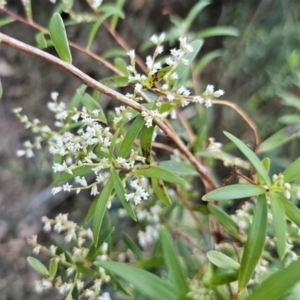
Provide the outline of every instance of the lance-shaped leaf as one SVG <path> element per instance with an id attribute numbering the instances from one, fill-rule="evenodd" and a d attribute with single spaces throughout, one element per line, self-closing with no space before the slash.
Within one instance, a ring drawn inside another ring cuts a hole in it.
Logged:
<path id="1" fill-rule="evenodd" d="M 155 128 L 155 126 L 152 126 L 148 128 L 145 124 L 142 128 L 140 138 L 140 144 L 143 156 L 145 157 L 147 165 L 148 164 L 150 164 L 151 160 L 151 152 L 153 135 Z"/>
<path id="2" fill-rule="evenodd" d="M 53 280 L 57 272 L 58 266 L 58 258 L 55 257 L 50 260 L 49 271 L 49 280 Z"/>
<path id="3" fill-rule="evenodd" d="M 160 166 L 168 170 L 177 174 L 178 175 L 183 175 L 181 176 L 188 175 L 196 175 L 198 174 L 196 170 L 192 167 L 192 165 L 188 163 L 183 161 L 167 160 L 166 161 L 162 161 L 160 162 Z"/>
<path id="4" fill-rule="evenodd" d="M 100 194 L 100 196 L 97 201 L 95 209 L 93 224 L 93 231 L 94 245 L 97 245 L 100 231 L 104 215 L 106 211 L 109 198 L 113 189 L 113 181 L 112 177 L 110 177 L 104 187 Z"/>
<path id="5" fill-rule="evenodd" d="M 136 175 L 152 178 L 162 179 L 161 180 L 176 184 L 183 185 L 183 186 L 187 184 L 187 182 L 175 174 L 163 168 L 156 166 L 145 166 L 147 167 L 136 168 L 135 171 Z"/>
<path id="6" fill-rule="evenodd" d="M 96 261 L 95 264 L 102 267 L 107 270 L 122 278 L 133 285 L 140 293 L 153 300 L 163 299 L 174 300 L 179 300 L 175 287 L 166 281 L 151 273 L 144 270 L 121 263 L 113 262 L 104 262 Z"/>
<path id="7" fill-rule="evenodd" d="M 119 156 L 122 157 L 123 157 L 129 153 L 133 146 L 135 140 L 138 134 L 142 128 L 145 122 L 143 117 L 140 115 L 135 118 L 135 119 L 132 123 L 123 141 L 119 151 Z"/>
<path id="8" fill-rule="evenodd" d="M 215 205 L 208 204 L 208 209 L 209 211 L 220 224 L 224 227 L 226 231 L 239 240 L 243 241 L 243 238 L 239 235 L 237 224 L 233 221 L 231 217 L 218 207 Z"/>
<path id="9" fill-rule="evenodd" d="M 79 176 L 83 176 L 92 173 L 92 167 L 90 166 L 82 166 L 77 168 L 72 171 L 72 174 L 67 173 L 63 173 L 61 172 L 56 175 L 54 182 L 54 184 L 56 184 L 62 181 L 69 180 Z"/>
<path id="10" fill-rule="evenodd" d="M 112 167 L 110 170 L 113 182 L 114 188 L 118 197 L 122 204 L 124 208 L 132 219 L 135 221 L 137 220 L 136 217 L 135 213 L 130 203 L 130 202 L 125 199 L 125 190 L 123 186 L 122 182 L 119 176 L 117 171 Z"/>
<path id="11" fill-rule="evenodd" d="M 296 261 L 292 262 L 289 266 L 284 269 L 278 271 L 270 276 L 259 285 L 257 289 L 255 289 L 253 293 L 248 297 L 244 300 L 253 300 L 264 299 L 273 300 L 277 299 L 297 283 L 300 279 L 300 258 Z"/>
<path id="12" fill-rule="evenodd" d="M 201 0 L 203 1 L 198 1 L 192 8 L 189 12 L 187 16 L 184 21 L 186 30 L 188 31 L 189 28 L 192 24 L 196 17 L 198 17 L 201 11 L 212 2 L 208 0 Z"/>
<path id="13" fill-rule="evenodd" d="M 139 260 L 143 259 L 144 256 L 143 253 L 138 246 L 131 238 L 130 236 L 125 233 L 123 233 L 122 236 L 122 238 L 127 246 L 133 253 L 135 256 L 137 260 Z"/>
<path id="14" fill-rule="evenodd" d="M 100 253 L 100 249 L 105 240 L 114 232 L 114 227 L 112 227 L 102 231 L 99 237 L 98 242 L 96 246 L 94 245 L 91 246 L 88 253 L 86 257 L 86 261 L 88 262 L 92 261 L 93 258 Z"/>
<path id="15" fill-rule="evenodd" d="M 208 283 L 213 286 L 217 286 L 227 284 L 236 281 L 238 277 L 238 271 L 226 270 L 215 274 L 213 274 L 209 280 L 209 282 Z"/>
<path id="16" fill-rule="evenodd" d="M 260 186 L 249 184 L 234 184 L 228 186 L 222 187 L 214 190 L 208 193 L 201 198 L 205 201 L 216 200 L 220 201 L 224 200 L 228 200 L 246 198 L 248 197 L 260 195 L 266 193 L 266 189 Z"/>
<path id="17" fill-rule="evenodd" d="M 196 38 L 204 38 L 216 36 L 235 36 L 235 37 L 239 35 L 239 31 L 234 27 L 224 26 L 215 26 L 217 27 L 208 28 L 199 32 L 196 34 Z"/>
<path id="18" fill-rule="evenodd" d="M 271 194 L 270 192 L 271 206 L 272 213 L 273 219 L 273 224 L 276 240 L 277 251 L 280 259 L 283 259 L 285 253 L 286 247 L 286 222 L 285 211 L 284 206 L 279 196 L 279 194 L 272 192 Z"/>
<path id="19" fill-rule="evenodd" d="M 208 251 L 206 254 L 211 263 L 221 268 L 224 268 L 238 270 L 240 266 L 240 264 L 231 258 L 224 254 L 220 252 L 215 250 L 210 250 L 212 251 Z"/>
<path id="20" fill-rule="evenodd" d="M 254 152 L 249 148 L 240 140 L 233 135 L 227 132 L 224 132 L 224 133 L 239 149 L 246 157 L 249 160 L 256 170 L 264 180 L 267 185 L 270 186 L 271 182 L 266 170 L 261 162 Z"/>
<path id="21" fill-rule="evenodd" d="M 252 223 L 250 228 L 247 241 L 245 245 L 238 277 L 238 282 L 239 292 L 245 289 L 252 276 L 256 266 L 261 256 L 264 247 L 267 231 L 267 203 L 265 194 L 258 197 L 256 205 L 254 212 Z"/>
<path id="22" fill-rule="evenodd" d="M 299 134 L 300 128 L 300 124 L 294 124 L 289 126 L 288 126 L 278 131 L 272 135 L 264 141 L 259 145 L 259 152 L 266 152 L 276 148 L 284 144 Z"/>
<path id="23" fill-rule="evenodd" d="M 151 180 L 152 182 L 152 186 L 154 191 L 157 196 L 164 204 L 169 205 L 171 204 L 171 201 L 165 188 L 164 184 L 162 180 L 156 178 L 152 178 Z"/>
<path id="24" fill-rule="evenodd" d="M 287 199 L 281 195 L 279 194 L 276 195 L 277 198 L 281 203 L 284 208 L 285 213 L 287 218 L 291 220 L 294 223 L 300 228 L 300 210 L 297 206 Z"/>
<path id="25" fill-rule="evenodd" d="M 161 238 L 163 251 L 164 259 L 168 272 L 168 276 L 170 281 L 174 286 L 177 291 L 178 297 L 180 299 L 184 299 L 189 290 L 189 286 L 187 281 L 187 277 L 185 271 L 182 266 L 178 258 L 178 253 L 176 252 L 170 235 L 166 228 L 163 227 L 161 231 Z"/>
<path id="26" fill-rule="evenodd" d="M 27 261 L 31 267 L 41 274 L 45 276 L 48 276 L 49 274 L 49 272 L 44 264 L 37 259 L 33 257 L 29 256 L 27 259 Z"/>
<path id="27" fill-rule="evenodd" d="M 297 159 L 291 164 L 289 166 L 283 173 L 285 183 L 286 182 L 290 182 L 300 177 L 300 171 L 299 173 L 300 167 L 300 157 Z"/>
<path id="28" fill-rule="evenodd" d="M 61 59 L 65 61 L 70 63 L 72 62 L 72 58 L 69 46 L 65 28 L 63 21 L 59 13 L 57 12 L 52 16 L 49 27 L 50 35 L 51 39 L 56 50 Z"/>

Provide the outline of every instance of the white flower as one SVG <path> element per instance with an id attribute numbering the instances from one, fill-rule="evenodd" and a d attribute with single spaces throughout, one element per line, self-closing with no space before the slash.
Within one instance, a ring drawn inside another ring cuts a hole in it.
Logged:
<path id="1" fill-rule="evenodd" d="M 212 85 L 207 85 L 206 89 L 204 93 L 206 95 L 210 95 L 214 93 L 214 86 Z"/>
<path id="2" fill-rule="evenodd" d="M 51 191 L 53 195 L 55 195 L 61 191 L 62 191 L 62 187 L 53 187 Z"/>
<path id="3" fill-rule="evenodd" d="M 95 299 L 97 300 L 111 300 L 110 294 L 107 292 L 104 293 L 100 296 Z"/>
<path id="4" fill-rule="evenodd" d="M 170 66 L 174 65 L 174 59 L 173 61 L 171 57 L 168 57 L 165 61 L 166 64 Z"/>
<path id="5" fill-rule="evenodd" d="M 202 97 L 198 96 L 194 96 L 193 98 L 193 102 L 194 102 L 202 104 L 204 100 Z"/>
<path id="6" fill-rule="evenodd" d="M 125 194 L 125 199 L 128 201 L 132 199 L 133 199 L 135 204 L 136 204 L 140 203 L 142 199 L 145 200 L 147 200 L 149 196 L 149 193 L 145 191 L 143 187 L 141 186 L 137 180 L 133 180 L 135 181 L 131 181 L 131 186 L 137 190 L 133 193 Z"/>
<path id="7" fill-rule="evenodd" d="M 67 181 L 67 183 L 63 185 L 63 190 L 69 192 L 71 191 L 72 185 L 70 185 Z"/>
<path id="8" fill-rule="evenodd" d="M 212 103 L 210 99 L 206 99 L 205 105 L 207 108 L 212 107 Z"/>
<path id="9" fill-rule="evenodd" d="M 51 92 L 50 96 L 53 101 L 57 101 L 59 94 L 58 92 Z M 57 1 L 55 0 L 54 1 L 53 3 L 53 0 L 52 1 L 50 0 L 53 4 L 54 3 Z"/>
<path id="10" fill-rule="evenodd" d="M 219 97 L 223 95 L 224 95 L 225 92 L 222 90 L 218 90 L 212 94 L 216 97 Z"/>
<path id="11" fill-rule="evenodd" d="M 90 195 L 97 196 L 95 195 L 99 194 L 97 187 L 97 186 L 98 185 L 94 184 L 91 189 L 91 191 Z"/>
<path id="12" fill-rule="evenodd" d="M 135 83 L 135 88 L 134 88 L 137 93 L 140 93 L 142 90 L 143 86 L 141 84 L 137 83 L 136 85 Z"/>
<path id="13" fill-rule="evenodd" d="M 127 55 L 132 59 L 136 58 L 135 57 L 135 50 L 129 50 L 131 51 L 127 52 Z"/>
<path id="14" fill-rule="evenodd" d="M 97 9 L 101 6 L 102 2 L 102 0 L 92 0 L 91 2 L 91 6 L 95 9 Z"/>
<path id="15" fill-rule="evenodd" d="M 171 101 L 173 101 L 175 98 L 174 94 L 170 93 L 169 93 L 166 95 L 168 100 Z"/>

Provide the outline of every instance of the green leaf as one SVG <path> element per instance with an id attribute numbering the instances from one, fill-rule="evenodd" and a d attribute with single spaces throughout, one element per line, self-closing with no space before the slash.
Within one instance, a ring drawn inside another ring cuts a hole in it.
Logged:
<path id="1" fill-rule="evenodd" d="M 43 49 L 48 47 L 48 45 L 47 41 L 43 32 L 40 32 L 36 34 L 35 37 L 36 43 L 37 41 L 38 48 Z"/>
<path id="2" fill-rule="evenodd" d="M 266 189 L 260 186 L 249 184 L 234 184 L 228 186 L 222 187 L 214 190 L 208 193 L 202 197 L 202 200 L 206 201 L 215 200 L 220 201 L 225 200 L 229 200 L 245 198 L 253 196 L 255 196 L 266 193 Z"/>
<path id="3" fill-rule="evenodd" d="M 247 241 L 245 245 L 244 250 L 241 261 L 241 266 L 239 272 L 238 278 L 238 282 L 239 292 L 245 289 L 252 276 L 256 266 L 261 256 L 264 247 L 267 231 L 267 203 L 265 195 L 260 195 L 257 200 L 252 222 L 249 232 Z"/>
<path id="4" fill-rule="evenodd" d="M 58 259 L 54 257 L 50 260 L 49 271 L 49 278 L 50 276 L 49 280 L 53 280 L 55 277 L 57 272 L 58 266 Z"/>
<path id="5" fill-rule="evenodd" d="M 151 155 L 152 143 L 153 135 L 155 128 L 155 126 L 148 127 L 144 124 L 141 130 L 140 139 L 140 144 L 142 152 L 142 153 L 146 160 L 146 163 L 149 164 L 151 163 Z"/>
<path id="6" fill-rule="evenodd" d="M 203 1 L 198 1 L 192 8 L 189 12 L 187 16 L 184 21 L 187 32 L 188 30 L 197 16 L 198 16 L 203 9 L 211 3 L 211 1 L 207 0 L 201 0 Z"/>
<path id="7" fill-rule="evenodd" d="M 193 168 L 191 164 L 183 161 L 167 160 L 165 161 L 161 161 L 160 164 L 161 167 L 182 176 L 191 175 L 198 175 L 198 172 Z"/>
<path id="8" fill-rule="evenodd" d="M 157 196 L 163 203 L 167 205 L 171 205 L 171 201 L 165 188 L 163 181 L 159 179 L 153 178 L 151 179 L 152 183 L 152 187 L 154 191 Z"/>
<path id="9" fill-rule="evenodd" d="M 98 194 L 91 204 L 85 219 L 85 223 L 88 223 L 93 216 L 95 212 L 96 206 L 100 197 L 101 194 Z"/>
<path id="10" fill-rule="evenodd" d="M 114 59 L 114 64 L 117 69 L 121 71 L 127 80 L 127 86 L 128 84 L 128 77 L 130 74 L 125 63 L 121 58 L 118 57 Z"/>
<path id="11" fill-rule="evenodd" d="M 273 224 L 276 240 L 277 251 L 280 259 L 282 260 L 284 256 L 286 248 L 286 222 L 284 205 L 283 205 L 281 200 L 278 194 L 271 191 L 270 195 L 271 203 L 271 207 L 273 219 Z"/>
<path id="12" fill-rule="evenodd" d="M 129 153 L 133 146 L 135 140 L 138 134 L 142 128 L 145 122 L 143 117 L 140 115 L 135 118 L 135 119 L 132 123 L 123 141 L 119 151 L 119 157 L 123 157 L 127 155 Z"/>
<path id="13" fill-rule="evenodd" d="M 86 93 L 85 93 L 81 99 L 80 99 L 83 106 L 90 112 L 91 112 L 96 109 L 99 111 L 97 118 L 102 122 L 106 124 L 107 124 L 107 120 L 105 115 L 99 103 L 90 95 Z"/>
<path id="14" fill-rule="evenodd" d="M 240 140 L 231 134 L 227 132 L 224 132 L 224 133 L 227 137 L 229 139 L 233 142 L 246 157 L 249 160 L 256 170 L 264 180 L 267 185 L 270 186 L 271 182 L 266 170 L 261 162 L 254 152 L 250 149 Z"/>
<path id="15" fill-rule="evenodd" d="M 76 271 L 77 271 L 82 274 L 90 275 L 95 277 L 98 276 L 98 272 L 97 272 L 94 270 L 81 264 L 77 264 L 76 267 Z"/>
<path id="16" fill-rule="evenodd" d="M 54 184 L 55 185 L 60 182 L 63 181 L 69 180 L 79 176 L 82 176 L 93 173 L 92 172 L 92 166 L 82 166 L 77 168 L 72 171 L 72 174 L 66 173 L 58 173 L 58 174 L 55 179 Z"/>
<path id="17" fill-rule="evenodd" d="M 95 209 L 93 224 L 93 231 L 94 245 L 98 244 L 99 235 L 101 228 L 103 218 L 106 211 L 109 198 L 113 189 L 113 181 L 112 177 L 110 177 L 104 187 L 100 194 L 100 196 L 97 201 L 97 203 Z"/>
<path id="18" fill-rule="evenodd" d="M 175 248 L 170 235 L 167 229 L 164 226 L 161 231 L 161 238 L 163 251 L 164 259 L 168 272 L 168 276 L 170 281 L 174 286 L 176 290 L 179 299 L 184 299 L 186 295 L 189 291 L 189 287 L 186 274 L 178 258 L 178 254 L 175 250 Z"/>
<path id="19" fill-rule="evenodd" d="M 137 260 L 139 260 L 143 259 L 144 256 L 143 253 L 138 246 L 131 238 L 128 234 L 124 233 L 122 233 L 122 238 L 127 246 L 133 253 L 135 256 Z"/>
<path id="20" fill-rule="evenodd" d="M 300 130 L 300 124 L 294 124 L 296 125 L 291 125 L 284 128 L 278 131 L 264 141 L 259 145 L 259 152 L 266 152 L 274 149 L 284 144 L 299 134 Z"/>
<path id="21" fill-rule="evenodd" d="M 228 26 L 214 26 L 216 27 L 209 28 L 202 30 L 196 34 L 195 38 L 205 38 L 217 36 L 233 36 L 237 37 L 239 34 L 239 32 L 237 28 Z"/>
<path id="22" fill-rule="evenodd" d="M 104 53 L 103 52 L 102 57 L 106 59 L 115 57 L 119 57 L 126 56 L 126 51 L 124 49 L 120 48 L 114 48 L 110 49 Z"/>
<path id="23" fill-rule="evenodd" d="M 238 272 L 236 271 L 230 271 L 226 270 L 224 271 L 216 273 L 218 274 L 213 274 L 213 275 L 209 280 L 209 284 L 214 286 L 225 285 L 223 284 L 228 284 L 237 280 L 238 276 Z"/>
<path id="24" fill-rule="evenodd" d="M 96 248 L 95 245 L 93 245 L 91 246 L 88 253 L 86 257 L 86 261 L 88 262 L 92 261 L 93 258 L 99 254 L 100 248 L 107 238 L 112 234 L 115 229 L 116 228 L 112 227 L 105 230 L 100 234 L 97 245 L 96 244 Z"/>
<path id="25" fill-rule="evenodd" d="M 300 157 L 297 159 L 292 163 L 289 166 L 283 173 L 285 183 L 286 182 L 290 182 L 295 180 L 299 178 L 300 176 L 300 171 L 299 173 L 300 167 Z"/>
<path id="26" fill-rule="evenodd" d="M 269 172 L 270 167 L 271 163 L 271 160 L 267 157 L 265 157 L 261 162 L 264 167 L 267 173 L 268 172 Z M 257 176 L 257 180 L 256 181 L 260 184 L 264 183 L 264 180 L 258 172 Z"/>
<path id="27" fill-rule="evenodd" d="M 77 88 L 75 93 L 70 102 L 68 106 L 69 109 L 71 110 L 78 107 L 82 100 L 81 100 L 87 88 L 87 86 L 83 84 L 78 88 Z"/>
<path id="28" fill-rule="evenodd" d="M 278 118 L 278 122 L 279 122 L 283 124 L 289 124 L 300 123 L 300 115 L 298 114 L 289 114 L 282 116 Z"/>
<path id="29" fill-rule="evenodd" d="M 125 199 L 125 190 L 123 186 L 122 182 L 119 176 L 117 171 L 112 167 L 110 170 L 113 182 L 114 188 L 118 197 L 122 204 L 124 208 L 132 219 L 135 221 L 137 221 L 137 219 L 134 211 L 132 207 L 130 202 Z"/>
<path id="30" fill-rule="evenodd" d="M 29 256 L 27 259 L 27 261 L 31 267 L 44 276 L 49 276 L 49 273 L 45 265 L 37 259 L 33 257 Z"/>
<path id="31" fill-rule="evenodd" d="M 202 56 L 198 63 L 197 64 L 195 68 L 195 72 L 200 73 L 201 73 L 204 68 L 212 61 L 216 58 L 217 58 L 223 55 L 224 51 L 225 50 L 214 50 L 216 51 L 212 51 Z"/>
<path id="32" fill-rule="evenodd" d="M 285 213 L 288 219 L 289 219 L 294 223 L 300 228 L 300 210 L 297 206 L 287 199 L 281 195 L 279 194 L 276 195 L 277 198 L 281 203 L 284 208 Z"/>
<path id="33" fill-rule="evenodd" d="M 16 20 L 11 17 L 5 17 L 7 18 L 2 18 L 0 21 L 0 27 L 4 26 L 11 23 L 15 21 Z"/>
<path id="34" fill-rule="evenodd" d="M 290 93 L 286 92 L 281 92 L 277 94 L 283 99 L 285 105 L 294 107 L 295 108 L 300 111 L 300 98 Z"/>
<path id="35" fill-rule="evenodd" d="M 104 85 L 111 88 L 125 87 L 128 86 L 128 77 L 122 76 L 111 76 L 113 77 L 109 77 L 102 80 L 100 82 Z"/>
<path id="36" fill-rule="evenodd" d="M 231 217 L 218 207 L 216 205 L 208 204 L 208 206 L 207 206 L 209 211 L 220 224 L 224 227 L 226 231 L 236 238 L 241 241 L 243 241 L 243 238 L 239 235 L 237 224 L 233 221 Z"/>
<path id="37" fill-rule="evenodd" d="M 99 29 L 99 28 L 103 23 L 106 19 L 115 14 L 117 14 L 122 18 L 124 18 L 124 15 L 121 10 L 113 5 L 110 5 L 110 9 L 104 9 L 106 10 L 98 19 L 94 24 L 89 35 L 88 42 L 86 48 L 88 49 L 90 48 Z"/>
<path id="38" fill-rule="evenodd" d="M 57 12 L 52 16 L 49 27 L 50 35 L 51 39 L 56 50 L 61 59 L 67 62 L 72 63 L 72 58 L 64 25 L 63 21 L 59 13 Z"/>
<path id="39" fill-rule="evenodd" d="M 145 166 L 143 167 L 137 168 L 135 169 L 135 173 L 139 176 L 161 179 L 161 180 L 176 184 L 182 185 L 183 186 L 187 184 L 187 182 L 175 174 L 163 168 L 156 166 Z"/>
<path id="40" fill-rule="evenodd" d="M 270 276 L 260 284 L 246 300 L 253 300 L 264 299 L 273 300 L 277 299 L 292 287 L 293 287 L 300 278 L 300 271 L 299 273 L 300 265 L 300 258 L 296 261 L 292 262 L 289 266 L 284 269 L 278 271 Z"/>
<path id="41" fill-rule="evenodd" d="M 110 26 L 113 29 L 115 29 L 118 23 L 119 18 L 120 17 L 116 14 L 112 16 Z M 117 0 L 114 4 L 114 6 L 116 6 L 121 10 L 125 2 L 125 0 Z M 125 15 L 123 15 L 123 18 L 125 18 Z"/>
<path id="42" fill-rule="evenodd" d="M 114 273 L 133 285 L 140 293 L 153 300 L 163 299 L 174 300 L 178 300 L 178 295 L 177 295 L 175 287 L 166 281 L 151 273 L 141 269 L 126 265 L 126 264 L 114 262 L 104 262 L 97 261 L 95 264 L 104 268 L 105 269 Z"/>
<path id="43" fill-rule="evenodd" d="M 210 250 L 212 251 L 208 251 L 206 254 L 211 263 L 221 268 L 224 268 L 238 270 L 240 266 L 240 264 L 231 258 L 224 254 L 220 252 L 215 250 Z"/>
<path id="44" fill-rule="evenodd" d="M 117 129 L 114 134 L 112 138 L 109 150 L 109 153 L 108 158 L 110 162 L 114 156 L 115 145 L 119 135 L 120 129 Z"/>

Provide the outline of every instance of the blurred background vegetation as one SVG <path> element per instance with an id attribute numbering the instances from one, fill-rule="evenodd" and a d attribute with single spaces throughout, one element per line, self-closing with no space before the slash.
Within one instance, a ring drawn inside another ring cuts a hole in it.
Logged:
<path id="1" fill-rule="evenodd" d="M 198 78 L 203 88 L 209 83 L 226 91 L 224 99 L 237 104 L 248 113 L 257 125 L 263 140 L 282 128 L 292 131 L 295 138 L 279 150 L 272 150 L 268 155 L 273 158 L 278 167 L 283 166 L 299 155 L 298 127 L 299 117 L 279 119 L 282 115 L 297 114 L 300 104 L 300 4 L 299 0 L 256 0 L 250 1 L 228 0 L 214 0 L 196 17 L 188 33 L 197 36 L 201 31 L 218 26 L 229 26 L 238 30 L 239 36 L 215 36 L 207 38 L 199 54 L 199 60 L 204 57 L 211 61 L 202 69 Z M 46 108 L 51 91 L 59 91 L 61 100 L 67 102 L 80 84 L 78 80 L 39 60 L 0 44 L 0 71 L 4 92 L 0 105 L 0 276 L 0 299 L 53 299 L 52 295 L 38 295 L 33 291 L 34 283 L 38 275 L 28 268 L 25 257 L 31 253 L 31 248 L 26 245 L 25 238 L 37 233 L 46 241 L 49 237 L 41 232 L 40 218 L 44 215 L 55 216 L 60 212 L 70 212 L 70 219 L 80 222 L 88 209 L 89 195 L 83 193 L 75 198 L 69 193 L 51 197 L 51 166 L 48 162 L 40 164 L 43 153 L 39 153 L 31 160 L 16 158 L 15 153 L 30 136 L 12 114 L 12 108 L 23 107 L 25 113 L 31 118 L 36 117 L 51 125 L 51 117 Z M 180 26 L 190 10 L 199 1 L 193 0 L 166 0 L 162 1 L 140 0 L 126 1 L 124 7 L 126 18 L 119 23 L 116 30 L 122 38 L 144 58 L 148 53 L 144 42 L 155 33 L 186 30 Z M 209 134 L 221 142 L 226 142 L 221 131 L 226 130 L 240 137 L 251 145 L 253 141 L 252 134 L 246 124 L 230 109 L 214 105 L 210 121 Z M 74 64 L 92 77 L 99 79 L 109 75 L 108 71 L 99 63 L 94 62 L 84 54 L 73 51 Z M 36 31 L 28 26 L 15 22 L 2 27 L 0 31 L 31 44 L 35 44 L 34 36 Z M 47 0 L 32 0 L 34 20 L 44 26 L 48 25 L 53 5 Z M 118 46 L 116 42 L 104 28 L 99 32 L 91 50 L 101 55 Z M 68 27 L 68 37 L 74 42 L 84 45 L 91 27 L 89 24 Z M 20 15 L 25 15 L 20 0 L 8 0 L 8 9 Z M 85 0 L 77 0 L 76 5 L 77 11 L 86 10 Z M 108 98 L 103 97 L 102 101 L 108 110 L 113 105 Z M 4 19 L 5 13 L 1 12 L 0 17 Z M 69 15 L 64 15 L 66 21 Z"/>

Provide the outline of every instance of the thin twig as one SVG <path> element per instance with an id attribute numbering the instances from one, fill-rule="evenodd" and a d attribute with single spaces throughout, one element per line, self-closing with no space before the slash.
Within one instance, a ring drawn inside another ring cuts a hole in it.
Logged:
<path id="1" fill-rule="evenodd" d="M 256 152 L 260 143 L 260 139 L 258 130 L 257 129 L 255 124 L 247 114 L 242 110 L 234 103 L 229 102 L 224 100 L 213 100 L 212 103 L 214 104 L 227 106 L 231 108 L 238 114 L 239 114 L 252 130 L 254 135 L 255 143 L 254 151 Z"/>

